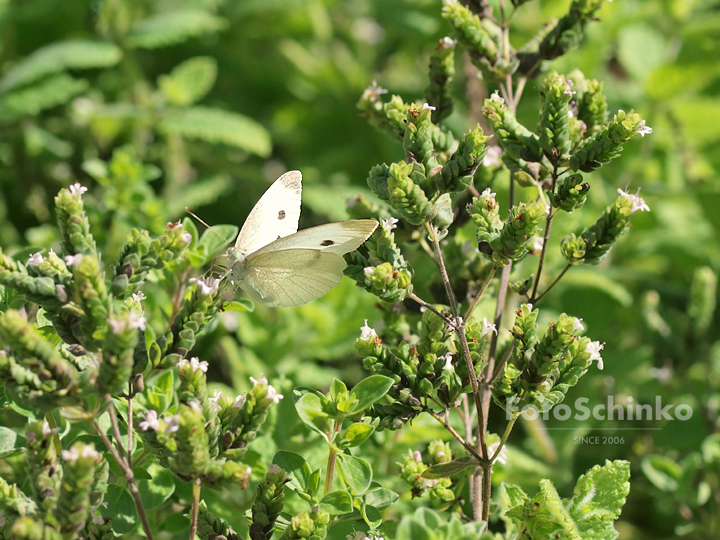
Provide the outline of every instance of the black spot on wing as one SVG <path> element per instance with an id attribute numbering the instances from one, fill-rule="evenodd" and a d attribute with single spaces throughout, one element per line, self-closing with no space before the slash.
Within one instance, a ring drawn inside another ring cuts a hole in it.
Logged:
<path id="1" fill-rule="evenodd" d="M 336 243 L 332 240 L 323 240 L 320 245 L 324 247 L 331 246 L 335 244 Z"/>
<path id="2" fill-rule="evenodd" d="M 286 216 L 286 212 L 284 210 L 280 210 L 278 213 L 278 218 L 279 220 L 283 220 Z"/>

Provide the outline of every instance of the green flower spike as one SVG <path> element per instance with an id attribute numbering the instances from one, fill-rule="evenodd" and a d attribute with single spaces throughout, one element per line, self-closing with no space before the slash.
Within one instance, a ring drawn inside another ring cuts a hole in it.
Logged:
<path id="1" fill-rule="evenodd" d="M 491 124 L 494 132 L 498 136 L 498 141 L 505 154 L 516 161 L 521 159 L 528 162 L 539 162 L 543 156 L 538 136 L 519 123 L 510 109 L 505 103 L 503 98 L 496 93 L 484 101 L 483 114 Z"/>
<path id="2" fill-rule="evenodd" d="M 430 84 L 426 92 L 426 101 L 436 109 L 432 111 L 432 122 L 438 123 L 447 118 L 452 113 L 453 107 L 453 101 L 450 93 L 455 72 L 455 63 L 454 54 L 456 41 L 447 37 L 440 40 L 438 45 L 431 54 L 429 67 L 430 77 Z"/>
<path id="3" fill-rule="evenodd" d="M 264 480 L 258 484 L 252 510 L 252 523 L 250 527 L 250 540 L 269 540 L 272 536 L 275 523 L 283 509 L 284 503 L 284 486 L 289 480 L 286 472 L 274 463 L 268 470 Z"/>

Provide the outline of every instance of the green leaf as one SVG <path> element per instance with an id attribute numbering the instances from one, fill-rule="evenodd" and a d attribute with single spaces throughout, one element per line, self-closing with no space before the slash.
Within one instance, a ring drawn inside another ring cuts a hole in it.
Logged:
<path id="1" fill-rule="evenodd" d="M 358 401 L 354 408 L 349 414 L 356 414 L 364 410 L 384 396 L 394 384 L 394 380 L 388 377 L 381 375 L 373 375 L 366 378 L 356 385 L 352 390 L 351 395 L 355 397 Z"/>
<path id="2" fill-rule="evenodd" d="M 222 311 L 242 311 L 253 312 L 255 307 L 254 302 L 248 299 L 237 299 L 223 305 Z"/>
<path id="3" fill-rule="evenodd" d="M 363 503 L 361 507 L 361 514 L 364 520 L 370 528 L 374 529 L 378 527 L 382 524 L 382 515 L 378 509 L 372 506 Z"/>
<path id="4" fill-rule="evenodd" d="M 322 402 L 321 398 L 317 395 L 313 393 L 306 393 L 299 398 L 295 403 L 295 407 L 302 421 L 312 429 L 327 438 L 331 428 L 329 415 L 323 411 Z"/>
<path id="5" fill-rule="evenodd" d="M 310 476 L 307 483 L 306 493 L 312 497 L 315 497 L 318 491 L 320 485 L 321 469 L 315 469 Z"/>
<path id="6" fill-rule="evenodd" d="M 83 79 L 78 80 L 66 74 L 60 74 L 36 85 L 6 95 L 2 101 L 0 113 L 3 117 L 13 118 L 25 115 L 36 115 L 43 110 L 67 103 L 72 98 L 78 94 L 84 92 L 88 87 L 88 82 Z"/>
<path id="7" fill-rule="evenodd" d="M 668 457 L 660 455 L 650 455 L 643 458 L 641 465 L 641 469 L 650 482 L 655 486 L 663 491 L 670 492 L 677 490 L 682 473 L 681 466 Z"/>
<path id="8" fill-rule="evenodd" d="M 234 225 L 216 225 L 211 228 L 204 231 L 198 243 L 197 248 L 205 253 L 208 258 L 212 258 L 229 245 L 238 233 L 238 227 Z"/>
<path id="9" fill-rule="evenodd" d="M 331 515 L 340 515 L 350 513 L 353 511 L 353 505 L 352 496 L 346 491 L 338 490 L 340 491 L 334 491 L 325 495 L 320 501 L 320 506 L 324 509 Z"/>
<path id="10" fill-rule="evenodd" d="M 211 143 L 220 143 L 238 148 L 261 157 L 268 157 L 272 149 L 270 135 L 265 128 L 253 120 L 242 115 L 225 110 L 207 107 L 195 106 L 170 112 L 160 124 L 160 131 L 171 134 L 177 134 L 189 139 L 197 139 Z"/>
<path id="11" fill-rule="evenodd" d="M 388 507 L 394 503 L 399 498 L 399 494 L 391 490 L 384 488 L 377 489 L 372 489 L 364 495 L 364 500 L 367 505 L 370 505 L 378 509 L 383 509 Z"/>
<path id="12" fill-rule="evenodd" d="M 152 380 L 152 384 L 148 386 L 146 390 L 147 398 L 148 407 L 156 410 L 160 416 L 165 413 L 173 402 L 174 392 L 174 372 L 171 370 L 167 370 L 159 376 Z"/>
<path id="13" fill-rule="evenodd" d="M 396 540 L 438 540 L 437 535 L 430 529 L 410 516 L 405 516 L 401 521 L 397 529 L 396 536 Z"/>
<path id="14" fill-rule="evenodd" d="M 174 68 L 169 75 L 161 75 L 158 79 L 158 86 L 171 104 L 181 106 L 187 106 L 203 98 L 210 90 L 215 82 L 217 74 L 217 63 L 213 57 L 196 57 L 187 60 Z"/>
<path id="15" fill-rule="evenodd" d="M 374 426 L 357 422 L 350 425 L 342 434 L 340 438 L 340 445 L 343 449 L 346 448 L 358 446 L 367 440 L 374 431 L 375 430 Z"/>
<path id="16" fill-rule="evenodd" d="M 527 495 L 520 486 L 505 484 L 504 481 L 501 485 L 501 496 L 505 510 L 524 505 L 529 499 Z"/>
<path id="17" fill-rule="evenodd" d="M 293 490 L 306 493 L 312 473 L 312 469 L 302 456 L 292 452 L 281 450 L 276 453 L 273 459 L 273 464 L 276 464 L 287 472 L 290 479 L 287 485 Z"/>
<path id="18" fill-rule="evenodd" d="M 450 462 L 433 465 L 426 469 L 422 474 L 423 478 L 434 479 L 438 479 L 454 475 L 466 469 L 478 466 L 477 460 L 472 456 L 464 456 Z"/>
<path id="19" fill-rule="evenodd" d="M 135 23 L 127 37 L 127 45 L 131 47 L 150 49 L 168 46 L 184 42 L 189 39 L 210 33 L 214 33 L 227 28 L 227 21 L 202 10 L 194 10 L 188 9 L 159 14 Z"/>
<path id="20" fill-rule="evenodd" d="M 37 50 L 19 63 L 0 80 L 0 91 L 4 92 L 29 83 L 51 74 L 58 73 L 67 69 L 85 69 L 109 67 L 115 65 L 122 56 L 122 51 L 112 43 L 85 41 L 66 41 L 53 43 Z"/>
<path id="21" fill-rule="evenodd" d="M 130 493 L 125 489 L 113 484 L 108 486 L 105 500 L 108 504 L 106 508 L 100 507 L 101 513 L 105 518 L 111 518 L 111 525 L 114 532 L 119 535 L 129 534 L 135 530 L 138 521 L 137 514 L 133 499 Z"/>
<path id="22" fill-rule="evenodd" d="M 344 481 L 350 488 L 354 494 L 361 495 L 370 487 L 373 476 L 372 466 L 366 461 L 360 458 L 353 456 L 344 454 L 340 454 L 337 461 L 338 467 Z"/>
<path id="23" fill-rule="evenodd" d="M 17 454 L 23 450 L 17 449 L 16 445 L 18 437 L 17 433 L 9 428 L 0 426 L 0 460 Z"/>
<path id="24" fill-rule="evenodd" d="M 618 56 L 621 63 L 628 72 L 637 79 L 641 80 L 653 69 L 663 63 L 667 54 L 667 45 L 662 33 L 645 23 L 623 27 L 618 36 Z M 642 54 L 637 53 L 642 50 Z"/>
<path id="25" fill-rule="evenodd" d="M 168 500 L 175 490 L 175 478 L 171 471 L 156 464 L 152 464 L 147 468 L 151 478 L 147 480 L 140 480 L 137 482 L 143 505 L 147 509 L 155 508 L 160 506 Z"/>

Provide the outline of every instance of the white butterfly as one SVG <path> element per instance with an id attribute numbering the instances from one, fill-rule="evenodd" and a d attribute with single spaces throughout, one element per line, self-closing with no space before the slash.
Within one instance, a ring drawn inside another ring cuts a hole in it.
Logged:
<path id="1" fill-rule="evenodd" d="M 301 205 L 301 186 L 302 174 L 298 171 L 290 171 L 278 178 L 263 195 L 249 214 L 238 236 L 234 247 L 228 250 L 228 268 L 227 276 L 233 285 L 238 285 L 256 301 L 271 307 L 284 307 L 304 304 L 322 296 L 340 283 L 346 263 L 341 256 L 358 248 L 372 233 L 378 225 L 375 220 L 352 220 L 326 224 L 297 232 Z"/>

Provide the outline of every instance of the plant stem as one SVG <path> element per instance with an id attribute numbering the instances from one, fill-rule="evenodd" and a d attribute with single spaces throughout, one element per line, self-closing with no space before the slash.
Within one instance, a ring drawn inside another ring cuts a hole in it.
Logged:
<path id="1" fill-rule="evenodd" d="M 485 281 L 483 283 L 480 290 L 473 301 L 465 316 L 465 320 L 469 320 L 474 310 L 479 302 L 482 298 L 494 276 L 498 267 L 494 265 Z"/>
<path id="2" fill-rule="evenodd" d="M 128 405 L 127 422 L 128 426 L 127 439 L 127 453 L 128 466 L 132 467 L 133 428 L 133 407 L 132 386 L 132 382 L 129 383 L 128 400 Z"/>
<path id="3" fill-rule="evenodd" d="M 543 269 L 546 256 L 548 242 L 554 213 L 550 212 L 547 216 L 543 244 L 537 271 L 530 297 L 531 299 L 530 303 L 534 303 L 533 299 L 535 298 Z"/>
<path id="4" fill-rule="evenodd" d="M 197 531 L 197 524 L 201 491 L 201 482 L 200 478 L 196 478 L 193 482 L 192 491 L 192 505 L 191 524 L 189 540 L 195 540 L 196 535 Z"/>
<path id="5" fill-rule="evenodd" d="M 423 410 L 429 414 L 437 421 L 456 438 L 468 452 L 480 462 L 483 461 L 482 457 L 480 456 L 470 443 L 469 443 L 444 419 L 434 411 L 428 407 L 424 407 Z"/>
<path id="6" fill-rule="evenodd" d="M 111 398 L 107 393 L 106 398 L 110 403 L 108 410 L 108 413 L 110 418 L 114 436 L 116 440 L 116 444 L 121 458 L 129 464 L 125 450 L 122 444 L 122 436 L 119 429 L 116 411 L 112 403 Z"/>
<path id="7" fill-rule="evenodd" d="M 330 447 L 328 458 L 327 468 L 326 472 L 325 487 L 324 493 L 326 495 L 332 491 L 332 486 L 334 474 L 336 458 L 337 454 L 334 449 Z"/>
<path id="8" fill-rule="evenodd" d="M 515 341 L 514 338 L 512 342 L 509 346 L 500 362 L 496 366 L 493 372 L 489 381 L 490 383 L 496 379 L 502 371 L 505 364 L 506 364 L 514 349 Z"/>
<path id="9" fill-rule="evenodd" d="M 541 294 L 536 298 L 535 298 L 530 302 L 535 305 L 556 285 L 565 274 L 572 266 L 571 264 L 568 264 L 561 272 L 549 287 Z"/>
<path id="10" fill-rule="evenodd" d="M 123 471 L 132 497 L 133 497 L 137 511 L 141 521 L 147 540 L 155 540 L 140 496 L 139 490 L 135 481 L 133 470 L 127 464 L 118 454 L 108 437 L 100 427 L 96 419 L 92 418 L 92 423 L 110 453 L 118 465 Z"/>
<path id="11" fill-rule="evenodd" d="M 489 460 L 494 463 L 506 443 L 512 429 L 518 417 L 518 413 L 514 413 L 506 426 L 506 428 L 500 441 L 497 449 L 493 456 Z"/>
<path id="12" fill-rule="evenodd" d="M 417 303 L 426 308 L 434 313 L 442 319 L 449 325 L 454 327 L 455 323 L 449 319 L 443 314 L 435 308 L 430 304 L 419 297 L 414 293 L 409 294 L 409 298 L 413 300 Z"/>

